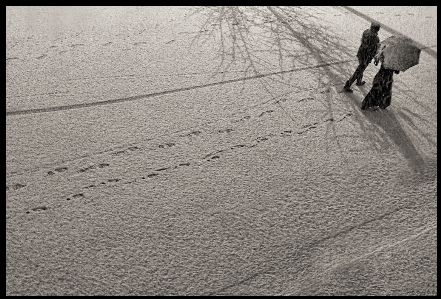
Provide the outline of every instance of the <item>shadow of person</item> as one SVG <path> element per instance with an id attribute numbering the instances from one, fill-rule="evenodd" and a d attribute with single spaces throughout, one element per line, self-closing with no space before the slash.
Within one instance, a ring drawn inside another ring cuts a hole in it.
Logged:
<path id="1" fill-rule="evenodd" d="M 409 166 L 415 174 L 423 174 L 425 166 L 425 160 L 413 143 L 411 139 L 402 126 L 397 116 L 397 112 L 395 112 L 389 107 L 385 109 L 379 109 L 375 110 L 371 108 L 364 110 L 360 109 L 362 100 L 368 92 L 368 88 L 365 86 L 359 86 L 359 90 L 361 91 L 362 98 L 352 93 L 345 93 L 351 99 L 355 109 L 359 109 L 364 118 L 360 119 L 360 126 L 366 130 L 375 130 L 376 132 L 372 134 L 366 131 L 367 136 L 373 143 L 380 144 L 380 148 L 388 148 L 391 142 L 393 143 L 398 151 L 407 161 Z M 381 131 L 373 128 L 383 129 L 381 133 L 377 133 Z M 384 138 L 379 137 L 379 135 L 384 135 Z M 373 136 L 376 140 L 371 140 Z"/>
<path id="2" fill-rule="evenodd" d="M 295 7 L 253 7 L 223 6 L 221 7 L 202 7 L 195 10 L 192 14 L 199 14 L 203 16 L 199 32 L 195 37 L 194 42 L 211 38 L 215 41 L 213 51 L 220 56 L 219 70 L 224 74 L 229 71 L 232 66 L 232 62 L 241 62 L 245 72 L 252 71 L 253 76 L 262 76 L 262 71 L 275 72 L 274 67 L 280 67 L 280 73 L 294 71 L 282 66 L 291 65 L 301 66 L 310 65 L 320 65 L 320 78 L 327 79 L 328 85 L 343 86 L 347 78 L 342 75 L 347 72 L 343 63 L 330 63 L 336 61 L 336 57 L 353 57 L 353 53 L 341 44 L 341 37 L 319 22 L 307 22 L 311 18 L 316 18 L 313 11 L 303 9 Z M 368 135 L 375 138 L 374 142 L 387 149 L 392 142 L 397 149 L 408 162 L 413 172 L 419 172 L 424 166 L 424 160 L 401 125 L 393 109 L 389 109 L 376 111 L 368 110 L 360 112 L 366 117 L 360 118 L 360 126 L 375 132 Z M 354 110 L 360 110 L 361 101 L 367 93 L 366 87 L 360 86 L 362 93 L 362 98 L 353 94 L 347 94 L 351 100 Z M 331 98 L 327 98 L 327 105 L 328 111 L 332 116 Z M 298 57 L 292 56 L 294 50 L 298 52 Z M 381 138 L 382 133 L 386 138 Z M 301 87 L 302 83 L 296 84 Z"/>
<path id="3" fill-rule="evenodd" d="M 385 134 L 395 145 L 401 155 L 407 160 L 409 165 L 413 172 L 420 173 L 424 170 L 425 161 L 400 123 L 394 111 L 390 109 L 382 109 L 374 110 L 370 109 L 362 110 L 361 111 L 367 121 L 373 126 L 383 129 Z M 383 140 L 382 143 L 387 143 L 387 140 Z M 386 147 L 388 145 L 382 144 Z"/>

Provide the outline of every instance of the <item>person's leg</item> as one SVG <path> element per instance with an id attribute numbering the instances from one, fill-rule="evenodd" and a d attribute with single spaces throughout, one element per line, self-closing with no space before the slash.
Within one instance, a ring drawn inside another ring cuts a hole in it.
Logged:
<path id="1" fill-rule="evenodd" d="M 368 102 L 370 101 L 371 91 L 370 91 L 365 97 L 362 102 L 361 107 L 362 110 L 365 110 L 368 106 Z"/>
<path id="2" fill-rule="evenodd" d="M 348 92 L 352 92 L 353 90 L 350 88 L 354 81 L 357 81 L 357 83 L 362 82 L 361 80 L 363 76 L 363 73 L 367 66 L 367 64 L 366 63 L 361 61 L 358 66 L 354 73 L 345 84 L 344 86 L 344 90 Z M 363 85 L 364 83 L 360 84 L 356 84 L 359 85 Z"/>
<path id="3" fill-rule="evenodd" d="M 391 104 L 392 88 L 392 83 L 389 85 L 387 90 L 383 95 L 383 99 L 382 97 L 380 104 L 379 102 L 379 107 L 382 109 L 386 109 Z"/>
<path id="4" fill-rule="evenodd" d="M 373 86 L 362 102 L 361 109 L 363 110 L 367 108 L 372 107 L 378 106 L 382 96 L 382 88 L 380 84 L 374 80 Z"/>
<path id="5" fill-rule="evenodd" d="M 365 84 L 365 81 L 362 81 L 363 75 L 363 74 L 369 63 L 370 62 L 360 62 L 359 66 L 356 71 L 357 72 L 356 81 L 356 85 L 360 86 Z"/>
<path id="6" fill-rule="evenodd" d="M 344 91 L 348 92 L 352 92 L 354 91 L 350 88 L 353 82 L 356 80 L 358 67 L 357 68 L 354 73 L 345 84 L 343 88 L 344 90 Z"/>
<path id="7" fill-rule="evenodd" d="M 361 107 L 362 110 L 366 110 L 365 109 L 373 106 L 373 102 L 375 99 L 375 94 L 376 90 L 373 88 L 371 88 L 371 89 L 365 97 L 362 102 Z"/>

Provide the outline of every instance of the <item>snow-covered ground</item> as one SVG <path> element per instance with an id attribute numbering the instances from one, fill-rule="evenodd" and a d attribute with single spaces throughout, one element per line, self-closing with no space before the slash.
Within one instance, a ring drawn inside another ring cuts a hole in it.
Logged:
<path id="1" fill-rule="evenodd" d="M 6 71 L 6 295 L 198 295 L 202 294 L 231 295 L 432 295 L 437 293 L 436 211 L 437 177 L 437 74 L 436 7 L 331 7 L 273 8 L 287 22 L 281 23 L 275 14 L 262 8 L 269 16 L 255 27 L 255 43 L 246 45 L 259 73 L 243 72 L 250 60 L 225 66 L 233 54 L 219 51 L 220 26 L 215 17 L 177 7 L 6 7 Z M 371 63 L 365 72 L 366 86 L 355 86 L 353 95 L 339 92 L 357 65 L 356 54 L 362 31 L 368 28 L 371 18 L 381 22 L 380 40 L 400 32 L 424 46 L 418 65 L 394 77 L 392 105 L 385 110 L 359 110 L 378 68 Z M 286 52 L 278 54 L 271 40 L 286 42 Z M 281 40 L 265 34 L 268 28 L 285 34 Z"/>

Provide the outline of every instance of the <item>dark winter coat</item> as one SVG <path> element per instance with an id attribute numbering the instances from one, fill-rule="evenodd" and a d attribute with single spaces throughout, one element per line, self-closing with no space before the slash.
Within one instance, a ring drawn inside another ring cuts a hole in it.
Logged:
<path id="1" fill-rule="evenodd" d="M 370 62 L 373 58 L 377 50 L 378 45 L 380 41 L 377 33 L 372 31 L 371 29 L 366 29 L 363 33 L 360 46 L 357 53 L 357 56 L 360 62 L 370 63 Z"/>
<path id="2" fill-rule="evenodd" d="M 385 68 L 381 65 L 380 69 L 374 78 L 372 87 L 371 89 L 362 102 L 362 109 L 365 109 L 369 107 L 373 107 L 378 106 L 383 109 L 389 106 L 391 103 L 392 92 L 393 76 L 394 73 L 398 74 L 400 72 L 394 70 Z"/>

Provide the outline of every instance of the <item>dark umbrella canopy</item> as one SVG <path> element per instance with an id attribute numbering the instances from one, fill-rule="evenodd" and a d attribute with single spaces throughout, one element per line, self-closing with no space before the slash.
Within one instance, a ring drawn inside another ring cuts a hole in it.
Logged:
<path id="1" fill-rule="evenodd" d="M 409 38 L 401 37 L 391 36 L 380 43 L 379 52 L 378 54 L 383 57 L 382 62 L 384 67 L 390 69 L 400 71 L 404 71 L 413 66 L 419 63 L 419 60 L 421 49 L 414 44 Z"/>

